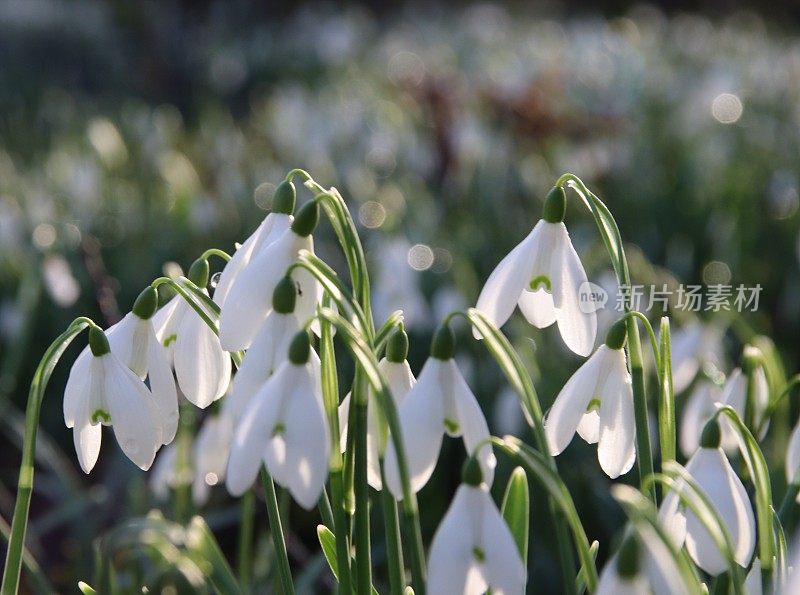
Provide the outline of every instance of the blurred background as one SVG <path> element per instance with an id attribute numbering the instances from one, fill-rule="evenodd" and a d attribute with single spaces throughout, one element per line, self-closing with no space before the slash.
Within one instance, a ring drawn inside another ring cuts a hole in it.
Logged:
<path id="1" fill-rule="evenodd" d="M 449 311 L 474 304 L 482 283 L 503 255 L 528 233 L 540 216 L 543 197 L 560 174 L 573 171 L 604 199 L 619 222 L 637 283 L 762 285 L 759 310 L 735 321 L 722 313 L 723 325 L 772 335 L 788 368 L 794 370 L 800 332 L 798 199 L 800 103 L 800 11 L 794 2 L 756 3 L 703 2 L 700 11 L 627 2 L 445 3 L 366 2 L 360 5 L 227 2 L 120 2 L 41 0 L 2 0 L 0 4 L 0 456 L 0 515 L 7 524 L 13 508 L 24 406 L 31 375 L 48 344 L 79 314 L 109 325 L 126 313 L 135 297 L 155 276 L 180 274 L 208 246 L 231 251 L 253 231 L 267 212 L 274 187 L 294 166 L 307 169 L 321 184 L 339 187 L 357 220 L 371 262 L 376 319 L 404 307 L 412 341 L 411 364 L 418 372 L 435 323 Z M 40 458 L 29 534 L 31 551 L 58 592 L 69 592 L 95 572 L 93 541 L 123 520 L 159 506 L 146 473 L 133 468 L 107 433 L 103 454 L 91 477 L 80 472 L 59 406 L 69 367 L 81 347 L 72 346 L 53 375 L 42 416 Z M 602 560 L 622 521 L 591 447 L 576 443 L 558 460 L 592 539 L 600 539 Z M 507 329 L 532 371 L 545 408 L 580 361 L 565 349 L 553 328 L 537 332 L 516 315 Z M 491 359 L 462 331 L 458 357 L 496 433 L 525 433 L 521 416 Z M 331 587 L 315 536 L 316 517 L 287 506 L 291 558 L 309 593 Z M 424 537 L 429 540 L 457 484 L 462 446 L 448 442 L 434 478 L 420 494 Z M 566 222 L 592 281 L 609 287 L 610 268 L 592 219 L 577 199 L 570 201 Z M 553 547 L 543 497 L 536 488 L 530 573 L 545 592 L 557 592 Z M 217 487 L 202 511 L 234 564 L 238 504 Z M 154 558 L 132 548 L 112 555 L 122 586 L 164 572 Z M 269 584 L 270 570 L 265 514 L 258 506 L 257 577 Z M 346 270 L 329 226 L 322 224 L 317 252 L 343 274 Z M 738 360 L 742 333 L 727 332 L 722 344 L 724 372 Z M 380 523 L 376 522 L 376 586 L 382 587 Z M 674 326 L 691 322 L 685 313 L 675 312 Z M 493 490 L 502 495 L 503 472 Z"/>

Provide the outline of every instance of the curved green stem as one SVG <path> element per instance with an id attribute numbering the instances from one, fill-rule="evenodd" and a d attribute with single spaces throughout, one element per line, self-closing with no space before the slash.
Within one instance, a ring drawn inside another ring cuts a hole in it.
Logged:
<path id="1" fill-rule="evenodd" d="M 201 259 L 206 260 L 211 256 L 216 256 L 227 262 L 231 261 L 231 255 L 224 251 L 220 249 L 215 248 L 211 248 L 204 251 L 201 256 Z"/>
<path id="2" fill-rule="evenodd" d="M 392 595 L 402 595 L 405 587 L 405 582 L 403 570 L 404 566 L 398 514 L 396 501 L 386 486 L 383 458 L 380 463 L 382 486 L 381 495 L 382 509 L 384 522 L 390 587 Z"/>
<path id="3" fill-rule="evenodd" d="M 15 505 L 11 525 L 11 533 L 9 539 L 0 594 L 5 595 L 14 595 L 18 592 L 30 504 L 33 487 L 36 439 L 44 393 L 53 370 L 66 349 L 75 337 L 86 328 L 95 324 L 90 318 L 78 317 L 69 326 L 48 348 L 35 371 L 31 384 L 26 408 L 25 429 Z"/>

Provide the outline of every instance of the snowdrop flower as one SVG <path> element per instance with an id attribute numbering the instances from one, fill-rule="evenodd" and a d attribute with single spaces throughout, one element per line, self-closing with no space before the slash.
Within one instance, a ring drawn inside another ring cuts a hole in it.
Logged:
<path id="1" fill-rule="evenodd" d="M 404 399 L 399 409 L 399 414 L 412 490 L 417 492 L 426 484 L 434 470 L 445 432 L 452 437 L 462 437 L 467 452 L 472 453 L 479 444 L 490 437 L 487 423 L 478 402 L 463 377 L 453 358 L 455 349 L 455 338 L 449 326 L 443 325 L 437 330 L 432 341 L 431 356 L 424 365 L 417 382 Z M 402 489 L 393 442 L 387 445 L 385 475 L 390 490 L 397 499 L 402 499 Z M 486 443 L 482 445 L 477 455 L 487 484 L 491 485 L 496 461 L 490 445 Z"/>
<path id="2" fill-rule="evenodd" d="M 296 199 L 295 187 L 291 181 L 283 181 L 277 187 L 273 197 L 272 212 L 268 214 L 259 226 L 236 251 L 224 268 L 219 278 L 214 294 L 214 301 L 222 307 L 229 292 L 238 275 L 263 248 L 268 246 L 290 228 Z"/>
<path id="3" fill-rule="evenodd" d="M 289 346 L 294 337 L 300 330 L 300 323 L 294 314 L 296 299 L 296 286 L 290 277 L 284 277 L 276 286 L 272 298 L 272 308 L 245 355 L 238 371 L 234 377 L 231 393 L 226 402 L 235 421 L 239 419 L 256 393 L 287 357 Z"/>
<path id="4" fill-rule="evenodd" d="M 150 473 L 149 486 L 151 491 L 156 498 L 161 501 L 165 501 L 169 496 L 170 491 L 178 488 L 189 483 L 190 472 L 181 477 L 177 472 L 177 457 L 179 448 L 177 442 L 173 442 L 161 450 L 154 464 Z"/>
<path id="5" fill-rule="evenodd" d="M 287 488 L 297 502 L 307 510 L 315 506 L 321 494 L 327 477 L 330 448 L 330 435 L 323 405 L 320 384 L 309 361 L 310 347 L 308 333 L 302 331 L 294 337 L 289 350 L 289 357 L 263 386 L 248 407 L 235 432 L 227 469 L 226 485 L 232 495 L 239 496 L 247 490 L 255 479 L 262 461 L 276 482 Z"/>
<path id="6" fill-rule="evenodd" d="M 687 463 L 686 469 L 706 495 L 726 526 L 732 540 L 735 561 L 744 568 L 749 564 L 755 545 L 755 524 L 753 510 L 744 486 L 734 471 L 721 447 L 722 431 L 718 422 L 713 418 L 706 426 L 702 434 L 700 446 Z M 659 515 L 664 527 L 679 549 L 685 543 L 688 553 L 697 565 L 709 574 L 715 576 L 727 570 L 727 563 L 703 524 L 691 510 L 682 506 L 679 495 L 686 488 L 679 483 L 677 489 L 669 492 L 663 501 Z M 688 498 L 695 497 L 689 492 Z"/>
<path id="7" fill-rule="evenodd" d="M 76 452 L 81 466 L 85 473 L 89 473 L 96 463 L 100 450 L 102 434 L 101 425 L 111 425 L 120 446 L 127 457 L 143 470 L 149 469 L 162 442 L 161 413 L 151 393 L 139 377 L 133 372 L 112 352 L 107 338 L 101 329 L 93 325 L 89 330 L 89 345 L 91 354 L 82 359 L 78 358 L 72 368 L 66 386 L 63 405 L 64 420 L 67 427 L 72 428 Z"/>
<path id="8" fill-rule="evenodd" d="M 311 235 L 319 220 L 319 206 L 315 201 L 303 206 L 289 228 L 269 245 L 264 247 L 239 274 L 228 292 L 220 313 L 220 340 L 223 347 L 229 351 L 245 349 L 250 346 L 272 307 L 271 297 L 277 284 L 286 274 L 288 267 L 296 261 L 301 250 L 313 251 L 313 239 Z M 322 296 L 322 287 L 307 270 L 299 269 L 293 275 L 298 287 L 296 314 L 302 323 L 313 317 L 316 307 Z"/>
<path id="9" fill-rule="evenodd" d="M 386 319 L 394 311 L 401 308 L 404 312 L 404 322 L 410 328 L 426 327 L 429 323 L 430 315 L 428 304 L 419 288 L 419 272 L 410 266 L 408 257 L 411 244 L 404 238 L 398 237 L 380 243 L 376 251 L 376 273 L 372 298 L 372 308 L 377 320 Z"/>
<path id="10" fill-rule="evenodd" d="M 683 455 L 688 458 L 698 449 L 702 431 L 705 425 L 713 416 L 715 412 L 723 402 L 722 397 L 723 393 L 720 387 L 707 381 L 698 383 L 689 397 L 683 411 L 680 427 L 679 443 Z"/>
<path id="11" fill-rule="evenodd" d="M 556 322 L 565 344 L 575 353 L 586 357 L 591 353 L 596 337 L 597 321 L 595 312 L 584 313 L 580 306 L 579 289 L 588 279 L 563 222 L 566 206 L 566 199 L 563 189 L 555 188 L 547 195 L 543 216 L 527 237 L 502 260 L 491 274 L 481 292 L 476 307 L 498 326 L 502 326 L 508 319 L 517 304 L 529 323 L 540 329 Z"/>
<path id="12" fill-rule="evenodd" d="M 703 325 L 697 319 L 685 326 L 678 328 L 671 334 L 671 351 L 673 375 L 673 389 L 676 394 L 688 388 L 703 363 L 708 362 L 720 367 L 722 363 L 722 329 L 712 325 Z"/>
<path id="13" fill-rule="evenodd" d="M 605 342 L 570 378 L 555 400 L 545 421 L 545 430 L 551 453 L 558 456 L 571 441 L 576 431 L 588 444 L 598 443 L 598 458 L 603 471 L 613 479 L 629 471 L 635 461 L 635 427 L 631 379 L 627 367 L 623 347 L 626 337 L 625 321 L 620 319 L 609 331 Z"/>
<path id="14" fill-rule="evenodd" d="M 596 595 L 640 595 L 652 593 L 646 576 L 641 567 L 641 555 L 639 549 L 639 545 L 634 537 L 628 536 L 624 541 L 619 551 L 605 566 L 600 576 L 597 588 Z"/>
<path id="15" fill-rule="evenodd" d="M 408 350 L 408 337 L 402 329 L 394 333 L 386 346 L 386 357 L 379 362 L 378 366 L 385 379 L 396 404 L 400 405 L 416 382 L 406 358 Z M 370 400 L 367 411 L 367 476 L 369 485 L 379 492 L 382 488 L 380 461 L 384 454 L 387 445 L 388 433 L 387 425 L 379 406 L 370 390 Z M 338 409 L 341 438 L 340 443 L 341 453 L 346 451 L 348 423 L 351 396 L 349 393 L 342 401 Z"/>
<path id="16" fill-rule="evenodd" d="M 757 361 L 760 357 L 760 351 L 750 346 L 746 346 L 744 351 L 742 364 L 745 372 L 738 368 L 734 370 L 728 378 L 723 388 L 722 403 L 731 406 L 759 439 L 764 437 L 768 428 L 764 418 L 769 402 L 769 388 L 764 369 Z M 723 448 L 727 451 L 733 451 L 738 444 L 735 432 L 730 426 L 730 421 L 725 418 L 722 422 L 723 430 Z M 753 383 L 753 402 L 748 404 L 748 386 L 751 379 Z"/>
<path id="17" fill-rule="evenodd" d="M 199 431 L 192 451 L 193 469 L 192 495 L 195 505 L 202 506 L 208 501 L 210 494 L 210 487 L 224 481 L 227 467 L 234 429 L 233 419 L 224 406 L 223 411 L 217 415 L 212 414 L 205 419 Z"/>
<path id="18" fill-rule="evenodd" d="M 181 296 L 174 296 L 154 317 L 154 324 L 159 341 L 169 350 L 179 387 L 188 400 L 200 408 L 205 408 L 225 394 L 230 383 L 232 369 L 230 355 L 224 351 L 216 334 Z M 199 259 L 190 268 L 189 279 L 206 292 L 205 288 L 208 282 L 209 269 L 207 260 Z"/>
<path id="19" fill-rule="evenodd" d="M 526 569 L 510 530 L 491 497 L 488 487 L 482 480 L 481 465 L 471 456 L 465 465 L 461 485 L 434 536 L 431 545 L 428 567 L 428 592 L 440 595 L 480 595 L 489 589 L 498 595 L 521 594 L 525 591 Z"/>
<path id="20" fill-rule="evenodd" d="M 785 465 L 787 482 L 789 484 L 795 484 L 800 483 L 800 476 L 797 471 L 800 469 L 800 421 L 799 419 L 792 432 L 787 449 Z"/>

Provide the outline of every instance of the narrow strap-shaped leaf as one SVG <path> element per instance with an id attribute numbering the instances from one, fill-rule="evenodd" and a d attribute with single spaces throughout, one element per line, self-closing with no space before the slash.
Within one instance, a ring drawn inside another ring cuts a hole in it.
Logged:
<path id="1" fill-rule="evenodd" d="M 582 565 L 575 580 L 576 592 L 580 594 L 584 593 L 586 589 L 586 567 Z M 590 550 L 594 563 L 596 564 L 597 555 L 599 550 L 599 541 L 596 540 L 591 543 Z"/>
<path id="2" fill-rule="evenodd" d="M 523 468 L 517 467 L 513 471 L 508 481 L 502 503 L 501 512 L 503 517 L 510 529 L 518 548 L 523 563 L 527 566 L 530 507 L 530 498 L 527 477 Z"/>
<path id="3" fill-rule="evenodd" d="M 214 535 L 203 518 L 195 515 L 190 522 L 186 532 L 186 546 L 190 556 L 206 574 L 218 592 L 236 594 L 241 592 L 238 582 Z"/>
<path id="4" fill-rule="evenodd" d="M 336 538 L 333 532 L 328 529 L 325 525 L 317 525 L 317 536 L 325 558 L 332 573 L 337 580 L 339 579 L 338 570 L 338 564 L 336 556 Z M 374 586 L 371 586 L 371 595 L 379 595 Z"/>
<path id="5" fill-rule="evenodd" d="M 661 320 L 660 329 L 660 365 L 661 369 L 659 375 L 660 386 L 658 415 L 660 444 L 662 465 L 667 461 L 675 460 L 676 448 L 675 409 L 672 371 L 670 326 L 668 317 L 664 316 Z"/>

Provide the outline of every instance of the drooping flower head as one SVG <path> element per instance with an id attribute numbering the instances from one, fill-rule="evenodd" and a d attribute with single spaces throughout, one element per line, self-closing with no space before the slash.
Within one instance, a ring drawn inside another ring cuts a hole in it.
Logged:
<path id="1" fill-rule="evenodd" d="M 432 341 L 431 356 L 424 365 L 417 382 L 404 399 L 399 409 L 399 414 L 412 490 L 419 491 L 428 481 L 436 465 L 444 434 L 454 437 L 462 437 L 467 452 L 471 453 L 490 436 L 487 424 L 481 408 L 458 368 L 454 358 L 455 339 L 451 329 L 445 324 L 437 330 Z M 386 453 L 386 479 L 393 496 L 402 499 L 402 490 L 393 443 L 389 441 Z M 496 460 L 489 444 L 484 443 L 476 455 L 481 464 L 486 483 L 491 485 Z"/>
<path id="2" fill-rule="evenodd" d="M 318 372 L 310 363 L 310 348 L 308 334 L 302 330 L 294 338 L 289 349 L 289 357 L 255 395 L 236 429 L 227 470 L 226 484 L 230 493 L 235 496 L 243 494 L 253 483 L 262 462 L 277 483 L 287 488 L 297 502 L 306 509 L 316 506 L 327 478 L 330 449 L 330 432 L 324 410 Z"/>
<path id="3" fill-rule="evenodd" d="M 583 312 L 580 306 L 580 288 L 588 279 L 563 222 L 566 206 L 566 197 L 562 188 L 556 187 L 547 195 L 543 216 L 526 238 L 519 244 L 498 264 L 481 291 L 476 307 L 499 327 L 506 322 L 517 305 L 530 323 L 538 328 L 544 328 L 556 322 L 564 342 L 575 353 L 586 357 L 591 353 L 596 337 L 597 321 L 595 311 Z"/>
<path id="4" fill-rule="evenodd" d="M 428 592 L 440 595 L 479 595 L 490 589 L 492 593 L 507 595 L 524 593 L 526 577 L 525 566 L 510 530 L 491 497 L 488 487 L 482 480 L 481 464 L 471 456 L 466 463 L 462 475 L 462 483 L 435 534 L 431 545 L 428 567 Z"/>
<path id="5" fill-rule="evenodd" d="M 551 453 L 558 456 L 571 441 L 576 431 L 588 444 L 598 443 L 598 460 L 605 473 L 613 479 L 630 470 L 635 460 L 635 426 L 631 378 L 627 368 L 623 347 L 626 337 L 625 323 L 620 319 L 609 331 L 606 341 L 571 377 L 556 398 L 545 420 L 545 430 Z"/>
<path id="6" fill-rule="evenodd" d="M 731 538 L 736 562 L 746 568 L 752 556 L 755 544 L 755 524 L 753 510 L 745 488 L 728 461 L 725 451 L 721 448 L 722 430 L 716 419 L 712 419 L 706 425 L 701 438 L 700 446 L 687 463 L 686 470 L 705 494 L 725 525 Z M 689 555 L 700 568 L 714 576 L 718 575 L 727 569 L 726 561 L 709 532 L 695 514 L 681 503 L 680 495 L 684 490 L 688 499 L 696 498 L 680 480 L 677 487 L 668 493 L 663 502 L 659 514 L 664 528 L 670 535 L 679 549 L 685 544 Z"/>
<path id="7" fill-rule="evenodd" d="M 222 347 L 218 336 L 181 296 L 175 296 L 154 315 L 154 324 L 159 341 L 168 349 L 179 387 L 188 400 L 200 408 L 205 408 L 225 394 L 230 383 L 232 368 L 230 356 Z M 209 269 L 208 260 L 198 259 L 190 268 L 188 278 L 205 292 L 209 277 Z"/>
<path id="8" fill-rule="evenodd" d="M 277 187 L 273 196 L 272 209 L 259 226 L 236 251 L 224 268 L 220 276 L 215 289 L 213 299 L 222 308 L 228 293 L 239 274 L 263 249 L 268 246 L 290 228 L 296 200 L 296 193 L 294 185 L 291 181 L 283 181 Z"/>
<path id="9" fill-rule="evenodd" d="M 107 337 L 98 327 L 92 326 L 89 330 L 89 341 L 90 353 L 84 359 L 78 358 L 72 367 L 65 391 L 63 409 L 66 427 L 73 428 L 74 444 L 79 461 L 84 472 L 89 473 L 96 463 L 100 450 L 102 435 L 101 425 L 112 425 L 118 443 L 127 457 L 143 470 L 149 469 L 162 442 L 161 415 L 157 404 L 144 382 L 112 353 Z"/>
<path id="10" fill-rule="evenodd" d="M 272 296 L 277 284 L 286 274 L 288 268 L 296 261 L 301 250 L 314 251 L 312 234 L 319 220 L 319 206 L 315 200 L 302 206 L 289 228 L 268 245 L 263 247 L 260 251 L 239 273 L 227 294 L 220 315 L 220 339 L 223 347 L 230 351 L 245 349 L 250 346 L 272 307 Z M 312 318 L 323 293 L 321 286 L 311 274 L 301 268 L 292 275 L 298 287 L 296 313 L 302 324 Z"/>
<path id="11" fill-rule="evenodd" d="M 385 379 L 395 403 L 399 406 L 416 383 L 414 376 L 406 359 L 408 348 L 408 337 L 402 328 L 390 338 L 386 350 L 386 357 L 379 362 L 378 366 Z M 384 455 L 388 438 L 388 429 L 385 419 L 372 391 L 370 389 L 367 413 L 367 476 L 369 485 L 378 491 L 382 489 L 380 458 Z M 342 453 L 346 451 L 348 424 L 348 417 L 351 397 L 349 393 L 342 401 L 338 411 L 341 437 L 340 445 Z"/>

